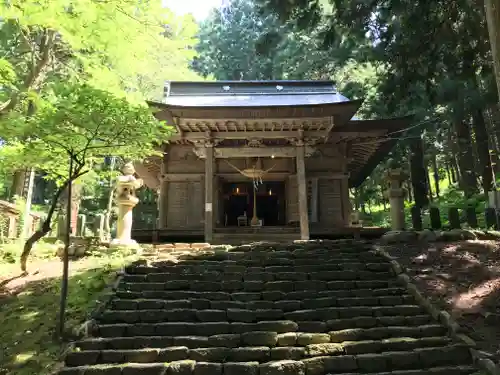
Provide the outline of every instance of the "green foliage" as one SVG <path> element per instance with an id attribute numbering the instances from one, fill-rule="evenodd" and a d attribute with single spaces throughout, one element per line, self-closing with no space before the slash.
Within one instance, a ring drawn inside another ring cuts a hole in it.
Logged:
<path id="1" fill-rule="evenodd" d="M 51 259 L 37 260 L 36 266 L 41 270 L 35 281 L 29 281 L 18 290 L 19 294 L 4 300 L 0 314 L 0 318 L 4 324 L 0 329 L 0 335 L 3 339 L 0 343 L 0 367 L 5 375 L 46 375 L 53 374 L 57 367 L 62 349 L 61 345 L 53 340 L 53 335 L 56 320 L 49 315 L 59 308 L 60 278 L 59 271 L 62 266 L 58 260 Z M 72 262 L 69 283 L 69 289 L 67 315 L 68 319 L 68 327 L 74 330 L 88 318 L 88 314 L 96 305 L 96 301 L 102 297 L 103 289 L 112 282 L 118 270 L 125 265 L 136 259 L 137 255 L 125 255 L 117 253 L 100 253 Z M 13 277 L 17 275 L 11 272 L 13 265 L 2 263 L 0 254 L 0 276 Z M 21 249 L 10 249 L 17 255 Z"/>
<path id="2" fill-rule="evenodd" d="M 476 175 L 481 174 L 482 191 L 491 190 L 492 172 L 488 149 L 498 150 L 500 146 L 498 113 L 492 110 L 498 98 L 492 66 L 488 35 L 483 7 L 467 1 L 442 1 L 438 2 L 399 0 L 291 0 L 284 2 L 276 0 L 255 0 L 267 11 L 273 11 L 288 25 L 293 24 L 296 29 L 312 33 L 319 29 L 324 31 L 317 35 L 333 55 L 338 49 L 332 42 L 341 39 L 354 40 L 363 44 L 368 38 L 370 47 L 355 55 L 355 59 L 341 68 L 346 72 L 335 75 L 347 78 L 342 90 L 348 97 L 365 97 L 361 114 L 365 117 L 396 116 L 413 114 L 417 126 L 407 136 L 415 137 L 419 131 L 424 131 L 425 153 L 425 164 L 437 165 L 438 169 L 454 168 L 460 177 L 460 190 L 465 191 L 467 196 L 473 196 L 477 191 L 478 180 Z M 409 162 L 412 158 L 405 150 L 411 141 L 407 139 L 400 142 L 391 155 L 410 173 Z M 414 164 L 411 171 L 415 181 L 425 179 L 425 174 Z M 368 73 L 366 62 L 373 71 L 360 79 L 358 72 Z"/>
<path id="3" fill-rule="evenodd" d="M 193 61 L 193 68 L 204 76 L 212 76 L 220 80 L 297 79 L 325 79 L 333 76 L 342 62 L 358 53 L 364 46 L 359 44 L 355 46 L 349 38 L 335 40 L 335 49 L 324 49 L 323 44 L 319 37 L 324 31 L 321 27 L 308 32 L 302 32 L 292 25 L 282 24 L 275 14 L 260 11 L 254 0 L 232 0 L 223 9 L 214 9 L 208 18 L 200 24 L 199 39 L 196 49 L 199 54 Z"/>
<path id="4" fill-rule="evenodd" d="M 196 77 L 188 69 L 188 63 L 193 55 L 189 48 L 194 42 L 196 26 L 191 17 L 177 17 L 168 9 L 162 7 L 160 1 L 141 2 L 126 0 L 108 2 L 86 0 L 70 3 L 64 0 L 21 0 L 0 3 L 0 13 L 5 21 L 0 28 L 0 49 L 8 62 L 14 67 L 18 80 L 16 84 L 19 93 L 40 92 L 50 80 L 77 76 L 85 78 L 92 85 L 117 93 L 125 91 L 138 99 L 161 97 L 164 79 Z M 20 97 L 10 97 L 18 101 Z"/>
<path id="5" fill-rule="evenodd" d="M 102 90 L 94 88 L 88 84 L 70 83 L 53 84 L 49 101 L 43 101 L 33 116 L 27 118 L 13 114 L 1 122 L 0 137 L 7 139 L 6 150 L 15 151 L 8 154 L 6 152 L 1 156 L 15 168 L 30 166 L 43 169 L 49 177 L 62 183 L 68 179 L 69 159 L 73 159 L 75 175 L 85 170 L 89 170 L 94 164 L 102 162 L 105 155 L 111 154 L 132 159 L 140 159 L 155 153 L 154 142 L 160 143 L 168 138 L 169 128 L 155 119 L 149 109 L 144 106 L 131 104 L 126 98 L 121 98 Z M 22 144 L 17 139 L 25 140 Z"/>

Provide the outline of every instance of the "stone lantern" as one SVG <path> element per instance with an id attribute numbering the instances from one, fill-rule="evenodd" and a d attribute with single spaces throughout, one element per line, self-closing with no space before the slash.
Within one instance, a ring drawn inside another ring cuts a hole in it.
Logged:
<path id="1" fill-rule="evenodd" d="M 389 181 L 389 188 L 386 192 L 389 199 L 390 207 L 391 222 L 391 226 L 392 230 L 405 230 L 404 199 L 406 191 L 402 186 L 403 181 L 407 178 L 406 174 L 399 168 L 393 168 L 387 172 L 386 176 Z"/>
<path id="2" fill-rule="evenodd" d="M 143 183 L 142 179 L 136 179 L 134 175 L 135 173 L 135 169 L 132 163 L 127 163 L 123 166 L 122 171 L 123 175 L 117 178 L 116 197 L 115 197 L 118 208 L 117 232 L 116 237 L 111 243 L 112 246 L 124 246 L 137 248 L 139 246 L 135 240 L 131 239 L 131 233 L 133 218 L 133 208 L 138 204 L 139 200 L 136 195 L 136 189 L 142 187 Z"/>

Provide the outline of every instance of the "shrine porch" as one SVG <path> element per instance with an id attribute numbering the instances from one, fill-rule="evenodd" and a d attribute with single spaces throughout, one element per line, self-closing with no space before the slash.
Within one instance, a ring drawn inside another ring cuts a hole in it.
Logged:
<path id="1" fill-rule="evenodd" d="M 264 241 L 280 242 L 298 240 L 300 239 L 300 228 L 285 226 L 275 226 L 253 227 L 218 227 L 214 228 L 214 235 L 211 244 L 238 244 L 251 242 Z M 143 243 L 171 243 L 180 242 L 185 243 L 204 242 L 204 233 L 202 229 L 192 230 L 185 229 L 181 230 L 163 229 L 136 229 L 132 231 L 132 237 L 137 241 Z M 358 228 L 354 227 L 332 228 L 311 227 L 311 239 L 325 239 L 348 238 L 357 237 L 371 239 L 380 237 L 389 230 L 388 228 L 376 227 L 366 227 Z"/>

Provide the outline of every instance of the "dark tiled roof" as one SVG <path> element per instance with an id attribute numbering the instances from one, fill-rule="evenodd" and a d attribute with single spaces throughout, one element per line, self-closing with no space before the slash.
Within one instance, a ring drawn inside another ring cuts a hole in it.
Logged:
<path id="1" fill-rule="evenodd" d="M 166 83 L 164 103 L 175 106 L 198 107 L 249 107 L 317 105 L 338 103 L 349 101 L 349 99 L 338 93 L 332 81 L 228 81 L 206 82 L 190 82 L 172 81 Z"/>

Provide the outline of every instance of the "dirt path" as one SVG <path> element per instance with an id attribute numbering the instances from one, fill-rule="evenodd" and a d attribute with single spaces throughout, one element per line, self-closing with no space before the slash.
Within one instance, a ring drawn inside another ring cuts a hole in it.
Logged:
<path id="1" fill-rule="evenodd" d="M 420 290 L 426 294 L 437 305 L 449 311 L 452 315 L 465 330 L 467 334 L 477 342 L 479 349 L 490 353 L 495 362 L 500 362 L 500 242 L 488 241 L 464 241 L 453 243 L 440 243 L 410 246 L 406 245 L 388 246 L 382 247 L 399 262 L 407 268 L 407 272 L 415 281 Z"/>
<path id="2" fill-rule="evenodd" d="M 15 295 L 21 292 L 26 286 L 35 281 L 39 281 L 52 278 L 61 277 L 63 264 L 59 259 L 55 260 L 42 260 L 34 261 L 28 264 L 28 268 L 29 272 L 26 274 L 21 273 L 18 264 L 3 268 L 0 277 L 0 298 L 3 297 Z M 89 267 L 88 261 L 83 260 L 74 261 L 70 262 L 70 274 L 76 271 L 84 269 Z"/>

